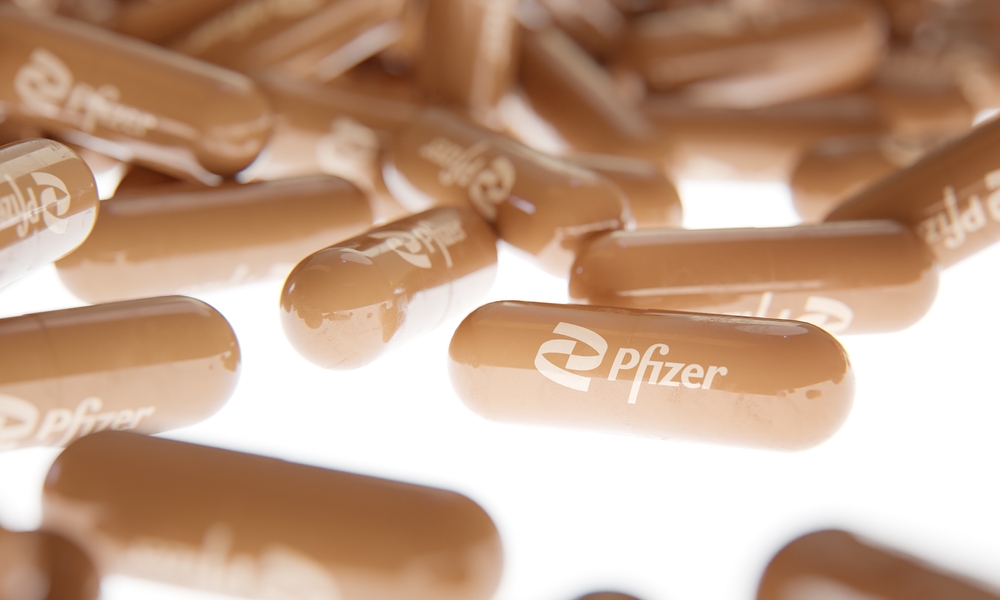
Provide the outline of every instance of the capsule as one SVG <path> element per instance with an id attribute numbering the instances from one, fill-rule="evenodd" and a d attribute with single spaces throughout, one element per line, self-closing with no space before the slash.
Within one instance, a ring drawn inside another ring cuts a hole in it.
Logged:
<path id="1" fill-rule="evenodd" d="M 102 215 L 89 239 L 74 252 L 55 264 L 62 283 L 75 295 L 86 302 L 97 303 L 225 287 L 263 279 L 285 277 L 295 263 L 317 250 L 371 228 L 372 212 L 363 194 L 351 184 L 339 178 L 321 176 L 242 185 L 234 184 L 213 188 L 184 183 L 124 192 L 101 204 Z"/>
<path id="2" fill-rule="evenodd" d="M 99 578 L 92 562 L 78 547 L 59 535 L 44 531 L 12 532 L 0 528 L 0 598 L 7 600 L 96 600 L 99 595 Z"/>
<path id="3" fill-rule="evenodd" d="M 61 454 L 46 477 L 43 499 L 43 519 L 46 526 L 69 537 L 90 552 L 100 571 L 155 580 L 214 593 L 253 598 L 305 598 L 316 600 L 406 599 L 411 600 L 486 600 L 492 597 L 502 572 L 502 549 L 498 532 L 489 516 L 474 501 L 454 492 L 287 462 L 282 460 L 120 432 L 107 432 L 77 441 Z"/>
<path id="4" fill-rule="evenodd" d="M 678 310 L 806 321 L 837 334 L 896 331 L 912 325 L 928 311 L 936 295 L 939 271 L 928 249 L 906 227 L 890 221 L 870 221 L 789 227 L 706 230 L 655 230 L 613 233 L 597 240 L 580 254 L 570 277 L 569 297 L 592 304 L 640 309 Z"/>
<path id="5" fill-rule="evenodd" d="M 640 600 L 633 596 L 616 592 L 598 592 L 596 593 L 588 594 L 579 598 L 578 600 Z"/>
<path id="6" fill-rule="evenodd" d="M 468 407 L 489 420 L 589 429 L 605 432 L 797 451 L 814 446 L 831 436 L 847 417 L 853 399 L 854 377 L 845 350 L 828 333 L 808 323 L 754 318 L 519 302 L 495 302 L 475 310 L 457 328 L 449 349 L 451 381 L 458 395 Z"/>
<path id="7" fill-rule="evenodd" d="M 495 234 L 472 210 L 442 206 L 389 224 L 317 252 L 301 261 L 287 278 L 281 296 L 281 318 L 285 333 L 294 348 L 311 362 L 329 369 L 352 369 L 368 364 L 389 349 L 433 329 L 449 318 L 464 313 L 476 305 L 489 290 L 495 277 L 497 257 Z"/>
<path id="8" fill-rule="evenodd" d="M 681 201 L 675 186 L 653 162 L 625 156 L 593 154 L 573 154 L 566 158 L 570 161 L 590 169 L 607 178 L 621 189 L 625 194 L 636 228 L 643 229 L 662 227 L 681 227 L 683 218 Z"/>
<path id="9" fill-rule="evenodd" d="M 770 562 L 759 584 L 756 600 L 813 600 L 819 598 L 876 598 L 888 600 L 999 600 L 1000 593 L 963 576 L 947 572 L 937 566 L 865 540 L 845 531 L 825 530 L 808 534 L 789 543 Z"/>
<path id="10" fill-rule="evenodd" d="M 928 245 L 942 267 L 951 266 L 1000 239 L 1000 155 L 995 151 L 1000 143 L 1000 120 L 995 119 L 974 129 L 967 135 L 939 148 L 905 169 L 899 171 L 852 197 L 832 211 L 824 220 L 833 221 L 876 219 L 892 219 L 907 225 Z"/>
<path id="11" fill-rule="evenodd" d="M 474 206 L 485 219 L 494 225 L 503 240 L 534 257 L 544 269 L 564 277 L 578 250 L 597 233 L 623 228 L 628 218 L 627 206 L 620 190 L 594 172 L 534 151 L 507 137 L 484 130 L 438 109 L 427 109 L 409 125 L 397 133 L 384 161 L 383 174 L 388 189 L 403 206 L 414 212 L 438 205 Z"/>
<path id="12" fill-rule="evenodd" d="M 232 175 L 251 163 L 263 146 L 270 129 L 270 113 L 266 100 L 247 77 L 196 61 L 173 52 L 82 23 L 55 17 L 35 17 L 6 7 L 0 13 L 0 108 L 9 115 L 38 125 L 68 140 L 123 160 L 130 160 L 171 173 L 213 182 L 221 175 Z"/>
<path id="13" fill-rule="evenodd" d="M 558 26 L 590 53 L 599 56 L 609 56 L 625 34 L 627 27 L 626 18 L 612 0 L 588 0 L 584 2 L 566 2 L 562 0 L 541 0 L 542 4 L 549 10 Z"/>
<path id="14" fill-rule="evenodd" d="M 225 318 L 207 304 L 187 297 L 163 297 L 61 310 L 0 319 L 0 414 L 0 450 L 31 446 L 63 446 L 73 439 L 103 430 L 132 430 L 144 433 L 155 433 L 196 423 L 216 412 L 232 394 L 238 379 L 240 353 L 237 340 Z"/>
<path id="15" fill-rule="evenodd" d="M 696 104 L 745 108 L 766 106 L 850 89 L 867 80 L 876 68 L 886 45 L 887 25 L 881 12 L 869 2 L 858 0 L 828 2 L 800 1 L 773 4 L 759 11 L 738 11 L 723 3 L 713 6 L 700 5 L 658 12 L 638 18 L 627 35 L 619 57 L 622 64 L 638 71 L 652 89 L 675 91 Z"/>
<path id="16" fill-rule="evenodd" d="M 240 2 L 240 0 L 130 0 L 122 4 L 113 16 L 111 27 L 124 35 L 160 44 L 165 43 L 180 36 L 208 19 Z"/>
<path id="17" fill-rule="evenodd" d="M 94 177 L 84 162 L 66 146 L 50 140 L 36 139 L 14 143 L 0 148 L 0 240 L 0 288 L 36 269 L 64 256 L 80 245 L 90 233 L 97 217 L 99 200 Z"/>

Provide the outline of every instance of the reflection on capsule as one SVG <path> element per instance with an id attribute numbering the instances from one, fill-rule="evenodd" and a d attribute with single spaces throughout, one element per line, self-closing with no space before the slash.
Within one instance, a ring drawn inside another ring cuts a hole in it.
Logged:
<path id="1" fill-rule="evenodd" d="M 366 365 L 387 350 L 434 328 L 449 318 L 463 313 L 476 305 L 489 290 L 495 276 L 497 256 L 495 234 L 471 209 L 442 207 L 405 218 L 319 251 L 300 262 L 286 279 L 281 298 L 281 316 L 286 336 L 299 353 L 319 366 L 336 369 L 350 369 Z"/>
<path id="2" fill-rule="evenodd" d="M 808 323 L 767 319 L 519 302 L 496 302 L 480 308 L 467 317 L 455 332 L 450 348 L 450 373 L 454 388 L 469 408 L 486 418 L 499 421 L 591 429 L 605 432 L 792 450 L 813 447 L 833 435 L 846 418 L 853 399 L 854 378 L 847 355 L 838 342 L 824 331 Z"/>
<path id="3" fill-rule="evenodd" d="M 215 413 L 230 398 L 238 379 L 240 352 L 235 334 L 223 316 L 205 303 L 186 297 L 161 297 L 39 313 L 0 320 L 0 422 L 0 450 L 29 446 L 62 446 L 81 436 L 104 430 L 130 430 L 146 433 L 155 433 L 196 423 Z"/>
<path id="4" fill-rule="evenodd" d="M 929 309 L 937 293 L 938 269 L 927 247 L 904 226 L 891 221 L 868 221 L 788 227 L 706 230 L 653 230 L 612 233 L 597 240 L 583 251 L 572 269 L 569 297 L 593 304 L 631 308 L 681 310 L 808 321 L 833 333 L 870 333 L 904 329 L 919 320 Z"/>
<path id="5" fill-rule="evenodd" d="M 210 592 L 250 598 L 300 598 L 312 600 L 345 600 L 365 598 L 403 598 L 415 600 L 488 600 L 498 585 L 502 569 L 502 550 L 498 532 L 489 516 L 473 501 L 454 492 L 287 462 L 276 459 L 121 432 L 105 432 L 76 441 L 57 458 L 45 481 L 43 508 L 45 526 L 70 538 L 88 550 L 101 572 L 140 577 Z"/>
<path id="6" fill-rule="evenodd" d="M 93 175 L 84 162 L 66 146 L 49 140 L 37 139 L 10 144 L 0 149 L 0 288 L 40 267 L 66 255 L 83 242 L 91 232 L 97 216 L 99 200 Z"/>
<path id="7" fill-rule="evenodd" d="M 7 600 L 96 600 L 99 594 L 99 578 L 92 562 L 78 547 L 60 535 L 45 531 L 10 532 L 0 528 L 0 598 Z"/>

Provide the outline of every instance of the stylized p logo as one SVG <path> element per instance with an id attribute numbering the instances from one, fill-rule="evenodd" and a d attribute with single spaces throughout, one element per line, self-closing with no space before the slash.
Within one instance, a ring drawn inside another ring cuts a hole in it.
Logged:
<path id="1" fill-rule="evenodd" d="M 602 363 L 608 347 L 607 341 L 595 332 L 579 326 L 560 321 L 554 329 L 555 334 L 562 335 L 573 339 L 550 340 L 543 343 L 536 354 L 534 365 L 542 375 L 556 383 L 572 389 L 584 392 L 589 391 L 590 377 L 573 374 L 568 371 L 588 371 L 598 368 Z M 556 366 L 545 356 L 549 354 L 568 354 L 565 369 Z M 594 350 L 597 355 L 582 355 L 572 354 L 578 342 L 583 342 Z"/>
<path id="2" fill-rule="evenodd" d="M 16 397 L 0 394 L 0 450 L 14 447 L 15 443 L 30 436 L 35 429 L 38 419 L 38 412 L 34 405 Z"/>

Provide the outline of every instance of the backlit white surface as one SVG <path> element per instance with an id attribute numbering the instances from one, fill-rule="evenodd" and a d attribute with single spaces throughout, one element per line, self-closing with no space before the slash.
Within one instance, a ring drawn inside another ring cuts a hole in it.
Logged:
<path id="1" fill-rule="evenodd" d="M 203 424 L 170 433 L 167 437 L 263 454 L 311 464 L 454 489 L 474 498 L 492 515 L 502 535 L 506 557 L 504 578 L 496 600 L 568 600 L 599 588 L 616 588 L 649 600 L 751 600 L 764 565 L 780 546 L 806 531 L 832 526 L 851 529 L 1000 587 L 1000 398 L 998 391 L 1000 245 L 945 271 L 936 303 L 925 319 L 909 330 L 893 334 L 842 337 L 857 373 L 857 395 L 851 416 L 838 434 L 816 449 L 792 454 L 490 423 L 468 411 L 451 390 L 446 371 L 447 346 L 458 320 L 356 372 L 327 372 L 299 358 L 284 339 L 277 316 L 280 281 L 197 295 L 228 317 L 242 343 L 243 363 L 240 385 L 228 405 Z M 773 184 L 687 182 L 681 186 L 688 227 L 789 225 L 795 222 L 785 187 Z M 0 524 L 20 530 L 38 526 L 41 481 L 57 450 L 33 449 L 0 453 Z M 487 300 L 513 299 L 566 302 L 566 284 L 503 249 L 497 282 Z M 51 267 L 0 291 L 0 317 L 81 305 L 61 285 Z M 105 581 L 105 599 L 220 598 L 120 577 Z"/>

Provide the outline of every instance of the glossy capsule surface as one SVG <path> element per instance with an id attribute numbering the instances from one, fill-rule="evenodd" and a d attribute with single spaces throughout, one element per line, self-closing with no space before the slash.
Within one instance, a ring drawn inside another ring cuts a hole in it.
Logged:
<path id="1" fill-rule="evenodd" d="M 597 240 L 582 252 L 571 273 L 569 297 L 593 304 L 631 308 L 680 310 L 807 321 L 836 333 L 864 333 L 900 330 L 913 324 L 927 312 L 936 296 L 939 271 L 928 249 L 905 227 L 889 220 L 790 227 L 705 230 L 655 230 L 613 233 Z"/>
<path id="2" fill-rule="evenodd" d="M 45 531 L 12 532 L 0 528 L 0 597 L 4 600 L 97 600 L 99 593 L 99 577 L 91 560 L 76 546 L 61 536 Z"/>
<path id="3" fill-rule="evenodd" d="M 218 175 L 231 175 L 250 164 L 262 148 L 270 129 L 270 111 L 266 100 L 250 79 L 141 41 L 133 40 L 87 24 L 56 17 L 36 17 L 5 7 L 0 12 L 0 108 L 10 116 L 36 124 L 75 143 L 123 159 L 207 181 Z"/>
<path id="4" fill-rule="evenodd" d="M 230 398 L 239 377 L 240 351 L 236 337 L 224 317 L 205 303 L 190 298 L 174 296 L 98 305 L 0 319 L 0 421 L 0 450 L 34 445 L 61 446 L 81 436 L 108 429 L 154 433 L 196 423 L 216 412 Z"/>
<path id="5" fill-rule="evenodd" d="M 298 464 L 265 457 L 120 432 L 107 432 L 75 442 L 60 455 L 46 479 L 43 501 L 44 525 L 69 537 L 85 548 L 103 573 L 118 573 L 231 596 L 258 598 L 306 598 L 313 600 L 489 600 L 498 585 L 502 568 L 502 550 L 498 532 L 489 516 L 471 499 L 449 491 Z"/>
<path id="6" fill-rule="evenodd" d="M 441 205 L 472 206 L 494 226 L 502 239 L 533 256 L 547 271 L 565 276 L 577 251 L 596 234 L 624 227 L 628 218 L 626 201 L 617 187 L 592 171 L 563 160 L 544 155 L 506 137 L 475 126 L 439 109 L 426 109 L 418 118 L 396 133 L 384 163 L 383 174 L 388 189 L 399 202 L 414 212 Z"/>
<path id="7" fill-rule="evenodd" d="M 456 330 L 449 349 L 451 381 L 458 395 L 471 410 L 490 420 L 596 430 L 603 432 L 788 450 L 812 448 L 838 431 L 852 405 L 854 378 L 846 352 L 831 335 L 808 323 L 755 318 L 520 302 L 491 303 L 470 314 Z"/>
<path id="8" fill-rule="evenodd" d="M 301 261 L 287 278 L 281 296 L 281 318 L 286 336 L 299 353 L 320 367 L 349 370 L 369 363 L 387 350 L 434 328 L 447 319 L 473 308 L 489 290 L 495 277 L 497 257 L 495 233 L 470 209 L 443 207 L 414 215 L 321 250 Z"/>
<path id="9" fill-rule="evenodd" d="M 649 161 L 625 156 L 597 154 L 572 154 L 566 159 L 590 169 L 607 178 L 623 191 L 627 199 L 632 218 L 637 229 L 644 229 L 662 227 L 681 227 L 683 219 L 683 209 L 680 197 L 675 186 L 663 173 L 656 163 Z"/>
<path id="10" fill-rule="evenodd" d="M 80 299 L 95 303 L 231 286 L 262 279 L 282 279 L 299 260 L 321 248 L 364 231 L 372 225 L 372 212 L 363 193 L 347 181 L 334 177 L 318 176 L 242 185 L 230 184 L 215 188 L 183 183 L 141 188 L 121 193 L 101 205 L 102 215 L 87 242 L 55 265 L 61 281 Z"/>
<path id="11" fill-rule="evenodd" d="M 36 139 L 11 144 L 0 148 L 0 288 L 41 266 L 48 264 L 67 254 L 82 243 L 90 233 L 97 217 L 99 200 L 94 177 L 84 162 L 66 146 L 50 140 Z"/>
<path id="12" fill-rule="evenodd" d="M 770 562 L 759 584 L 756 600 L 813 600 L 817 598 L 878 598 L 888 600 L 1000 600 L 1000 593 L 960 575 L 949 573 L 936 566 L 889 548 L 880 546 L 845 531 L 825 530 L 804 535 L 785 546 Z"/>

